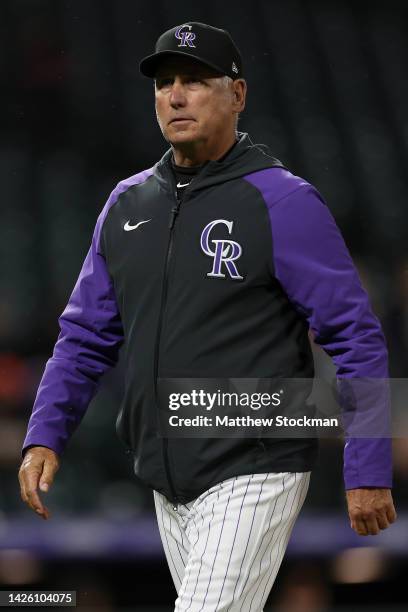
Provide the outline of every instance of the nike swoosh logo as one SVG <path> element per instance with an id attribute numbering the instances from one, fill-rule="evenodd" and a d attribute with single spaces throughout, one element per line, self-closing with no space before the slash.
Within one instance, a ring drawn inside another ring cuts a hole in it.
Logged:
<path id="1" fill-rule="evenodd" d="M 126 231 L 131 231 L 136 229 L 141 225 L 150 221 L 152 220 L 150 219 L 148 220 L 143 220 L 139 222 L 135 225 L 130 225 L 129 222 L 131 220 L 128 220 L 125 224 L 123 229 Z"/>
<path id="2" fill-rule="evenodd" d="M 185 184 L 178 183 L 177 185 L 177 189 L 178 188 L 184 187 L 189 185 L 189 183 L 185 183 Z"/>

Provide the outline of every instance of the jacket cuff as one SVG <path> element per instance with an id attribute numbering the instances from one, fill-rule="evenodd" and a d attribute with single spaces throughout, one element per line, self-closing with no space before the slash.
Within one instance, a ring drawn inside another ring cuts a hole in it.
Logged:
<path id="1" fill-rule="evenodd" d="M 392 438 L 351 438 L 346 441 L 344 452 L 344 480 L 346 490 L 364 487 L 387 488 L 392 488 Z"/>

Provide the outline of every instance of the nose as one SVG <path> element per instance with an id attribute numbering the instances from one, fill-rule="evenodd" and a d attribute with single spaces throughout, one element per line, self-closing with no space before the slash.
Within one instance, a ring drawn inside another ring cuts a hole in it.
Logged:
<path id="1" fill-rule="evenodd" d="M 174 108 L 179 108 L 185 106 L 186 100 L 183 84 L 179 78 L 175 78 L 173 82 L 171 90 L 169 99 L 170 105 Z"/>

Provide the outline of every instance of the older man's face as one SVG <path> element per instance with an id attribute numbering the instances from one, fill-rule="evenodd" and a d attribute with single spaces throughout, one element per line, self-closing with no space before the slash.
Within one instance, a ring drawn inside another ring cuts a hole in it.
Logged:
<path id="1" fill-rule="evenodd" d="M 169 57 L 162 62 L 156 74 L 155 83 L 155 102 L 157 119 L 165 139 L 174 145 L 186 143 L 205 142 L 225 133 L 226 130 L 234 130 L 235 119 L 232 107 L 234 96 L 231 82 L 226 85 L 224 78 L 211 69 L 189 58 Z"/>

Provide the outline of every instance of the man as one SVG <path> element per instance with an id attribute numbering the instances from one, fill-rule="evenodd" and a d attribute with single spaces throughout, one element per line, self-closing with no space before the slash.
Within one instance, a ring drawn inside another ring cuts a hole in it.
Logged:
<path id="1" fill-rule="evenodd" d="M 89 252 L 67 306 L 60 318 L 61 332 L 41 381 L 24 444 L 20 479 L 22 499 L 43 518 L 50 517 L 36 490 L 47 491 L 54 478 L 63 449 L 84 414 L 102 375 L 116 363 L 123 340 L 127 367 L 125 397 L 117 425 L 119 435 L 135 456 L 135 474 L 153 490 L 160 534 L 177 592 L 175 610 L 262 610 L 279 568 L 294 523 L 304 501 L 316 455 L 316 439 L 229 438 L 203 437 L 178 439 L 164 434 L 159 421 L 159 380 L 188 378 L 312 378 L 314 372 L 308 330 L 334 360 L 339 378 L 388 377 L 385 340 L 334 220 L 316 189 L 287 169 L 236 129 L 238 116 L 244 109 L 247 89 L 239 51 L 227 32 L 195 21 L 167 30 L 157 41 L 156 52 L 140 62 L 141 73 L 154 79 L 157 120 L 170 149 L 155 166 L 119 183 L 99 216 Z M 391 456 L 390 439 L 348 439 L 343 462 L 351 526 L 360 535 L 377 534 L 396 519 L 391 494 Z"/>

